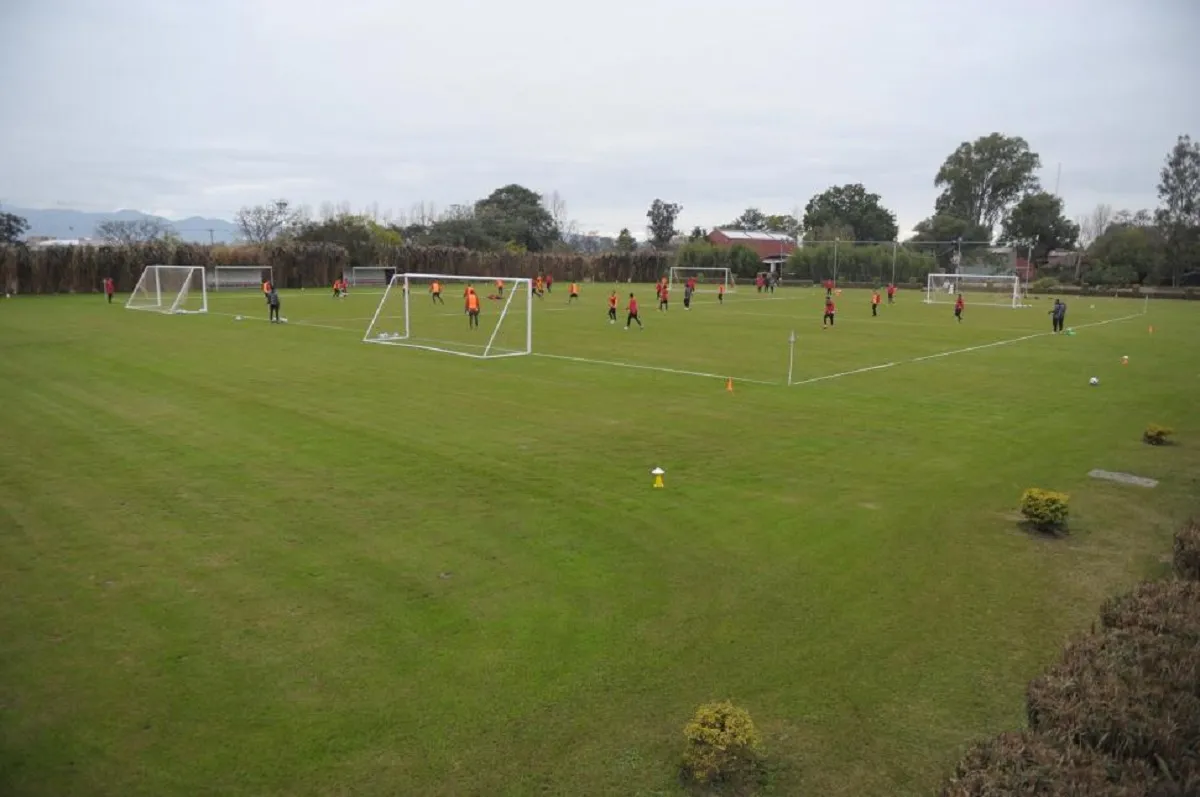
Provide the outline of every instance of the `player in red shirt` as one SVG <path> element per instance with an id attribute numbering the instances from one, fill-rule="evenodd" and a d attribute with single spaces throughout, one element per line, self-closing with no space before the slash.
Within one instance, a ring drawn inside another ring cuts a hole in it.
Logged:
<path id="1" fill-rule="evenodd" d="M 610 293 L 608 300 L 608 318 L 610 324 L 615 324 L 617 317 L 617 310 L 618 298 L 615 290 Z"/>
<path id="2" fill-rule="evenodd" d="M 887 294 L 888 304 L 894 304 L 894 299 L 896 292 L 896 286 L 893 284 L 889 284 L 887 287 Z"/>
<path id="3" fill-rule="evenodd" d="M 115 290 L 115 284 L 112 278 L 110 277 L 104 280 L 104 289 L 108 303 L 112 302 Z"/>
<path id="4" fill-rule="evenodd" d="M 836 310 L 834 302 L 831 296 L 827 296 L 825 301 L 824 310 L 824 314 L 822 324 L 823 330 L 828 324 L 828 327 L 833 327 L 834 323 Z"/>
<path id="5" fill-rule="evenodd" d="M 659 294 L 659 298 L 658 311 L 667 311 L 669 308 L 669 290 L 667 285 L 663 285 Z"/>
<path id="6" fill-rule="evenodd" d="M 547 272 L 545 276 L 545 280 L 544 284 L 546 293 L 552 293 L 553 277 L 551 273 Z"/>
<path id="7" fill-rule="evenodd" d="M 830 279 L 826 279 L 823 284 L 826 291 L 826 297 L 828 298 L 832 296 L 834 286 L 834 282 Z"/>
<path id="8" fill-rule="evenodd" d="M 629 297 L 627 321 L 625 329 L 627 332 L 632 321 L 637 321 L 639 328 L 644 328 L 639 316 L 638 304 L 634 294 L 630 293 Z"/>
<path id="9" fill-rule="evenodd" d="M 959 293 L 954 306 L 954 315 L 957 321 L 961 324 L 963 310 L 965 305 L 963 296 Z"/>

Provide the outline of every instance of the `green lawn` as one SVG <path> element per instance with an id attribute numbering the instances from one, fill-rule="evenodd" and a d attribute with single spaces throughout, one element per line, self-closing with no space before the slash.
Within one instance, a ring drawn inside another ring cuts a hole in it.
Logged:
<path id="1" fill-rule="evenodd" d="M 775 795 L 928 795 L 968 742 L 1023 723 L 1023 688 L 1070 634 L 1089 627 L 1104 596 L 1163 570 L 1171 533 L 1200 490 L 1200 304 L 1074 298 L 1069 304 L 1074 336 L 1029 336 L 1049 330 L 1047 298 L 1024 310 L 969 306 L 963 325 L 910 291 L 872 320 L 865 292 L 841 295 L 837 329 L 820 329 L 821 291 L 790 287 L 769 298 L 744 290 L 719 308 L 708 294 L 689 312 L 654 313 L 650 289 L 638 285 L 646 330 L 625 332 L 604 322 L 607 286 L 585 285 L 581 304 L 568 308 L 563 284 L 534 310 L 535 351 L 543 355 L 486 361 L 360 342 L 379 295 L 360 291 L 337 303 L 324 291 L 283 294 L 284 326 L 267 326 L 261 295 L 212 293 L 207 317 L 130 312 L 94 296 L 0 299 L 0 794 L 24 795 L 674 795 L 682 726 L 698 703 L 730 697 L 751 711 L 770 744 Z M 1014 522 L 1018 495 L 1032 485 L 1072 494 L 1072 536 L 1057 542 L 1028 536 Z M 413 325 L 472 345 L 453 284 L 443 310 L 414 294 Z M 1154 491 L 1089 480 L 1092 467 L 1160 478 Z M 1181 445 L 1158 449 L 1139 442 L 1149 422 L 1174 426 Z M 797 330 L 795 386 L 785 387 L 790 330 Z M 666 490 L 651 489 L 652 467 L 666 468 Z"/>

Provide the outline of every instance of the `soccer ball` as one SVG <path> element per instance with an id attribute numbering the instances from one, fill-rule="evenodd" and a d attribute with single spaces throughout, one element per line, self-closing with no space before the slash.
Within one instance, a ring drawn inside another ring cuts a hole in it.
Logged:
<path id="1" fill-rule="evenodd" d="M 285 324 L 288 323 L 287 318 L 280 318 L 280 322 Z"/>
<path id="2" fill-rule="evenodd" d="M 243 320 L 243 317 L 240 315 L 236 315 L 234 318 L 235 321 L 239 321 Z"/>
<path id="3" fill-rule="evenodd" d="M 1096 377 L 1091 377 L 1089 381 L 1089 385 L 1095 386 L 1099 384 L 1099 379 Z"/>

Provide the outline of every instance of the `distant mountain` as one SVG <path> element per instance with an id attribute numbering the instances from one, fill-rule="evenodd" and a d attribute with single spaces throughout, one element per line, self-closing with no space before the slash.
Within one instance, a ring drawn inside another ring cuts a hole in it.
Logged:
<path id="1" fill-rule="evenodd" d="M 179 220 L 172 220 L 132 210 L 120 210 L 113 212 L 88 212 L 66 209 L 35 209 L 12 207 L 5 204 L 3 211 L 25 218 L 30 227 L 26 236 L 44 236 L 61 239 L 94 238 L 96 225 L 108 220 L 134 221 L 145 219 L 157 219 L 171 226 L 183 241 L 196 243 L 231 243 L 237 238 L 238 230 L 232 222 L 222 219 L 191 217 Z"/>

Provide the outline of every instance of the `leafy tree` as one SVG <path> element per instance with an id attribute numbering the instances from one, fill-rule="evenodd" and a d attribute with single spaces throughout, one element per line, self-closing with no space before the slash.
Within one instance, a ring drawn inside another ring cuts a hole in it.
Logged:
<path id="1" fill-rule="evenodd" d="M 699 226 L 695 226 L 688 237 L 690 241 L 706 240 L 708 233 L 709 232 Z"/>
<path id="2" fill-rule="evenodd" d="M 767 216 L 760 210 L 754 207 L 749 207 L 741 215 L 727 226 L 728 229 L 742 230 L 747 231 L 754 231 L 766 229 Z"/>
<path id="3" fill-rule="evenodd" d="M 768 231 L 782 233 L 786 234 L 793 238 L 799 238 L 802 227 L 800 223 L 793 214 L 775 214 L 766 216 L 764 229 Z"/>
<path id="4" fill-rule="evenodd" d="M 973 223 L 948 214 L 937 214 L 918 223 L 914 228 L 914 235 L 906 243 L 913 250 L 933 254 L 939 271 L 954 272 L 954 257 L 956 253 L 968 253 L 989 248 L 991 239 L 989 227 Z"/>
<path id="5" fill-rule="evenodd" d="M 728 254 L 730 268 L 737 277 L 750 277 L 763 270 L 762 261 L 754 250 L 739 244 L 731 247 Z"/>
<path id="6" fill-rule="evenodd" d="M 102 222 L 96 225 L 95 232 L 106 243 L 121 245 L 130 245 L 165 239 L 171 231 L 170 226 L 161 219 L 150 217 L 134 220 L 110 220 Z"/>
<path id="7" fill-rule="evenodd" d="M 851 230 L 849 240 L 872 241 L 895 241 L 898 233 L 895 214 L 882 206 L 880 195 L 867 192 L 863 185 L 857 183 L 832 187 L 810 199 L 805 208 L 803 226 L 806 231 L 824 227 L 843 227 Z"/>
<path id="8" fill-rule="evenodd" d="M 1170 266 L 1169 277 L 1173 285 L 1178 285 L 1179 276 L 1184 272 L 1200 266 L 1200 141 L 1193 142 L 1189 135 L 1181 135 L 1168 155 L 1161 171 L 1158 195 L 1162 204 L 1155 214 L 1155 219 L 1165 235 Z"/>
<path id="9" fill-rule="evenodd" d="M 1063 216 L 1063 203 L 1061 198 L 1046 192 L 1037 192 L 1025 196 L 1013 207 L 1004 221 L 1000 240 L 1007 245 L 1032 248 L 1032 258 L 1035 263 L 1045 263 L 1050 250 L 1073 249 L 1079 237 L 1079 226 Z"/>
<path id="10" fill-rule="evenodd" d="M 539 252 L 548 250 L 560 239 L 554 218 L 544 205 L 541 196 L 532 190 L 516 184 L 511 184 L 495 190 L 487 197 L 476 202 L 474 209 L 476 218 L 489 237 L 504 243 L 511 242 L 523 246 L 528 252 Z"/>
<path id="11" fill-rule="evenodd" d="M 825 243 L 844 242 L 848 243 L 854 240 L 854 230 L 847 225 L 833 223 L 811 228 L 806 228 L 804 236 L 805 243 Z"/>
<path id="12" fill-rule="evenodd" d="M 1106 232 L 1095 241 L 1088 250 L 1089 266 L 1082 278 L 1087 284 L 1100 285 L 1142 283 L 1157 281 L 1162 273 L 1164 261 L 1164 248 L 1162 236 L 1157 228 L 1150 225 L 1126 224 L 1111 224 Z"/>
<path id="13" fill-rule="evenodd" d="M 971 142 L 964 142 L 947 158 L 937 173 L 934 184 L 943 191 L 935 203 L 936 213 L 955 217 L 987 230 L 986 238 L 990 239 L 995 226 L 1005 215 L 1007 210 L 1024 194 L 1038 190 L 1039 183 L 1035 173 L 1041 164 L 1039 156 L 1030 150 L 1028 143 L 1022 138 L 993 133 Z"/>
<path id="14" fill-rule="evenodd" d="M 239 229 L 242 239 L 252 243 L 265 243 L 298 228 L 303 222 L 302 215 L 285 199 L 277 199 L 265 204 L 241 208 L 236 214 L 234 220 Z"/>
<path id="15" fill-rule="evenodd" d="M 29 225 L 26 219 L 17 215 L 5 212 L 0 212 L 0 244 L 15 244 L 19 242 L 21 238 L 29 229 Z"/>
<path id="16" fill-rule="evenodd" d="M 1150 211 L 1144 209 L 1140 209 L 1136 211 L 1122 210 L 1114 214 L 1104 232 L 1108 232 L 1115 228 L 1120 228 L 1132 226 L 1143 227 L 1149 227 L 1154 225 L 1154 218 Z"/>
<path id="17" fill-rule="evenodd" d="M 402 245 L 403 239 L 398 231 L 380 224 L 367 215 L 343 214 L 317 222 L 311 222 L 303 226 L 295 235 L 298 242 L 335 244 L 347 250 L 350 267 L 376 266 L 386 249 Z"/>
<path id="18" fill-rule="evenodd" d="M 1111 205 L 1100 203 L 1086 216 L 1082 216 L 1077 219 L 1077 223 L 1080 230 L 1078 245 L 1084 249 L 1088 248 L 1094 241 L 1104 234 L 1113 219 L 1113 209 Z"/>
<path id="19" fill-rule="evenodd" d="M 633 252 L 637 247 L 637 243 L 628 228 L 622 228 L 616 239 L 616 251 L 624 253 Z"/>
<path id="20" fill-rule="evenodd" d="M 656 198 L 646 214 L 649 221 L 647 228 L 651 243 L 657 248 L 661 249 L 666 248 L 678 233 L 675 224 L 683 206 L 673 203 L 668 203 Z"/>

